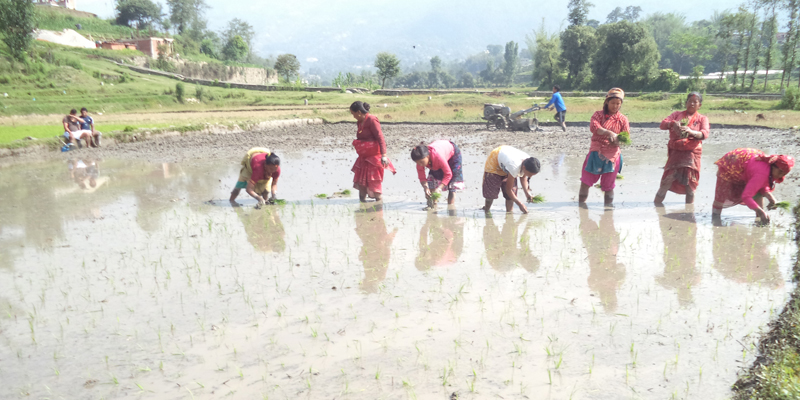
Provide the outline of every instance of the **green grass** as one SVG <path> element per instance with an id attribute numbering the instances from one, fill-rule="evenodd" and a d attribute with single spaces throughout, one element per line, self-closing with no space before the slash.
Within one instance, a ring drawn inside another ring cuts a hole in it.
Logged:
<path id="1" fill-rule="evenodd" d="M 315 197 L 322 199 L 327 199 L 328 197 L 328 195 L 323 193 L 321 194 L 316 194 Z"/>
<path id="2" fill-rule="evenodd" d="M 97 18 L 90 18 L 73 15 L 69 11 L 63 10 L 57 7 L 35 7 L 39 28 L 49 30 L 76 29 L 75 24 L 81 24 L 82 28 L 79 32 L 84 35 L 90 34 L 98 40 L 128 37 L 137 30 L 127 27 L 113 24 L 108 20 Z"/>

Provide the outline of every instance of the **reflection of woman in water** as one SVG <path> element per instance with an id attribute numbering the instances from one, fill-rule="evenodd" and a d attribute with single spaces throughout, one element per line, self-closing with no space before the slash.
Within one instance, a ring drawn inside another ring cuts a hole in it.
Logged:
<path id="1" fill-rule="evenodd" d="M 682 306 L 691 304 L 693 300 L 691 287 L 700 281 L 700 275 L 696 268 L 697 229 L 691 204 L 687 206 L 689 213 L 681 214 L 663 214 L 663 208 L 658 220 L 664 244 L 664 272 L 655 279 L 662 286 L 676 290 L 679 302 Z"/>
<path id="2" fill-rule="evenodd" d="M 389 233 L 386 227 L 382 207 L 371 207 L 360 210 L 355 213 L 356 232 L 362 242 L 362 247 L 358 258 L 363 264 L 365 275 L 361 285 L 363 290 L 368 293 L 375 293 L 379 284 L 385 277 L 387 272 L 391 254 L 391 246 L 397 231 L 397 227 L 393 232 Z"/>
<path id="3" fill-rule="evenodd" d="M 782 287 L 784 283 L 778 264 L 770 255 L 768 245 L 770 231 L 759 227 L 740 225 L 730 225 L 732 226 L 713 227 L 713 246 L 714 268 L 727 279 L 742 283 L 754 283 L 765 284 L 772 288 Z"/>
<path id="4" fill-rule="evenodd" d="M 244 227 L 249 243 L 257 250 L 263 252 L 273 252 L 280 253 L 284 251 L 286 246 L 285 241 L 285 231 L 280 219 L 279 212 L 277 209 L 256 210 L 249 210 L 249 212 L 240 207 L 236 207 L 235 210 Z"/>
<path id="5" fill-rule="evenodd" d="M 427 270 L 434 266 L 441 266 L 450 265 L 456 263 L 462 252 L 464 243 L 463 228 L 464 230 L 464 219 L 451 217 L 445 218 L 441 218 L 435 213 L 428 213 L 426 222 L 422 227 L 420 231 L 419 244 L 419 254 L 415 261 L 416 268 L 422 271 Z"/>
<path id="6" fill-rule="evenodd" d="M 526 224 L 523 232 L 518 231 L 524 217 L 515 222 L 513 214 L 506 214 L 505 223 L 500 231 L 492 218 L 487 218 L 483 231 L 483 238 L 487 260 L 493 269 L 504 272 L 509 271 L 519 266 L 532 273 L 538 270 L 540 262 L 532 253 L 529 246 L 529 234 L 530 224 Z"/>
<path id="7" fill-rule="evenodd" d="M 588 279 L 589 288 L 599 294 L 601 301 L 605 308 L 606 312 L 614 312 L 617 307 L 617 290 L 624 280 L 625 276 L 625 265 L 616 262 L 620 239 L 619 234 L 615 228 L 613 218 L 613 210 L 606 210 L 600 217 L 599 224 L 590 219 L 588 208 L 579 208 L 581 237 L 588 254 L 590 273 Z"/>

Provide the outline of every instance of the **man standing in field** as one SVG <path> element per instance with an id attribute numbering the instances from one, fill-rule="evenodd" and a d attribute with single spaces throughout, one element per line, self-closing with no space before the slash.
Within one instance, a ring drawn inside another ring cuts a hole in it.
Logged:
<path id="1" fill-rule="evenodd" d="M 91 138 L 92 136 L 91 131 L 83 130 L 81 126 L 85 121 L 77 116 L 77 109 L 72 109 L 69 114 L 62 119 L 62 123 L 64 130 L 64 136 L 67 142 L 70 143 L 77 142 L 78 146 L 81 147 L 81 139 L 85 139 L 87 147 L 90 145 Z"/>
<path id="2" fill-rule="evenodd" d="M 87 131 L 91 132 L 91 136 L 92 142 L 93 147 L 100 147 L 100 140 L 102 133 L 96 130 L 94 124 L 93 118 L 88 115 L 88 111 L 85 107 L 81 109 L 81 118 L 84 122 L 81 123 L 81 130 Z"/>
<path id="3" fill-rule="evenodd" d="M 550 100 L 544 108 L 551 110 L 554 108 L 556 109 L 556 113 L 554 117 L 556 121 L 560 123 L 563 131 L 566 132 L 565 115 L 567 110 L 564 102 L 562 97 L 560 93 L 560 85 L 554 85 L 552 91 L 553 89 L 553 95 Z"/>

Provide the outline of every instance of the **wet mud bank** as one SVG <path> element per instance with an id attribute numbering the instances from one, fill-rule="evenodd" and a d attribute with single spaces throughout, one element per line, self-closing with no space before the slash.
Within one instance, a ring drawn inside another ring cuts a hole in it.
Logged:
<path id="1" fill-rule="evenodd" d="M 800 390 L 797 386 L 797 370 L 800 365 L 798 358 L 800 354 L 800 287 L 795 286 L 788 303 L 778 317 L 769 323 L 768 328 L 762 335 L 758 343 L 758 356 L 752 365 L 746 368 L 740 373 L 740 377 L 733 386 L 734 398 L 743 400 L 757 398 L 762 399 L 797 398 L 800 394 Z M 800 206 L 796 206 L 793 210 L 794 220 L 794 240 L 800 253 L 800 237 L 797 233 L 800 229 Z M 795 257 L 792 280 L 796 283 L 800 274 L 800 258 Z"/>

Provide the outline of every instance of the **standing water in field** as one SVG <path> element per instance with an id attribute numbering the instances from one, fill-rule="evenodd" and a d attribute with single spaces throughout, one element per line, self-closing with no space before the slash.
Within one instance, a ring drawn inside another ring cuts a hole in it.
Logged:
<path id="1" fill-rule="evenodd" d="M 752 362 L 759 331 L 786 302 L 795 250 L 791 216 L 774 210 L 771 227 L 755 227 L 753 212 L 743 206 L 726 210 L 721 227 L 710 223 L 715 174 L 713 161 L 726 150 L 708 144 L 695 205 L 686 207 L 682 197 L 668 195 L 664 208 L 651 205 L 662 174 L 664 151 L 629 152 L 612 208 L 604 208 L 602 194 L 593 188 L 585 209 L 576 200 L 582 157 L 542 157 L 542 172 L 531 180 L 533 194 L 544 194 L 548 202 L 529 205 L 530 215 L 506 214 L 498 202 L 489 216 L 478 210 L 484 204 L 478 188 L 460 194 L 456 209 L 428 212 L 410 161 L 384 182 L 385 204 L 360 206 L 356 195 L 319 199 L 314 195 L 349 188 L 350 153 L 286 153 L 279 195 L 287 204 L 254 209 L 255 201 L 243 195 L 235 208 L 227 200 L 238 166 L 205 163 L 153 164 L 117 160 L 95 161 L 96 172 L 72 171 L 79 164 L 45 163 L 5 168 L 0 180 L 0 398 L 217 398 L 232 394 L 233 398 L 449 398 L 455 391 L 459 398 L 609 398 L 726 397 L 740 367 Z M 484 155 L 464 152 L 464 174 L 469 187 L 480 188 Z M 793 186 L 778 186 L 778 200 L 798 201 Z M 312 160 L 326 159 L 322 173 Z"/>

